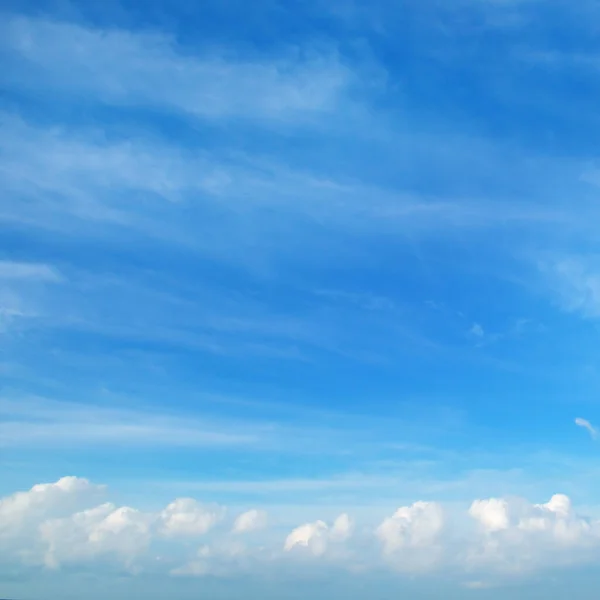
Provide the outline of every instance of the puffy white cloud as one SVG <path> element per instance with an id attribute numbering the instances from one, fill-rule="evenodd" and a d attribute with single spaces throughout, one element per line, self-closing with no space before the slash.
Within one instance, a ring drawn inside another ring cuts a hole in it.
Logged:
<path id="1" fill-rule="evenodd" d="M 332 526 L 320 520 L 302 525 L 296 528 L 287 536 L 283 549 L 287 552 L 291 551 L 294 547 L 300 546 L 308 548 L 313 555 L 318 556 L 323 555 L 327 550 L 330 542 L 337 543 L 346 541 L 350 536 L 352 532 L 353 524 L 348 515 L 344 513 L 337 517 Z"/>
<path id="2" fill-rule="evenodd" d="M 29 491 L 19 492 L 5 498 L 0 499 L 0 535 L 19 529 L 26 522 L 30 523 L 43 518 L 57 514 L 66 513 L 73 510 L 83 502 L 92 498 L 104 489 L 100 486 L 92 485 L 88 480 L 75 477 L 64 477 L 54 483 L 49 483 L 34 485 Z"/>
<path id="3" fill-rule="evenodd" d="M 498 531 L 507 529 L 509 525 L 508 502 L 503 499 L 492 498 L 488 500 L 475 500 L 469 510 L 470 516 L 477 520 L 484 531 Z"/>
<path id="4" fill-rule="evenodd" d="M 412 505 L 398 508 L 392 517 L 385 519 L 377 529 L 377 535 L 384 545 L 384 552 L 388 554 L 405 547 L 417 548 L 430 546 L 438 537 L 443 527 L 444 522 L 442 509 L 439 504 L 432 502 L 417 502 Z"/>
<path id="5" fill-rule="evenodd" d="M 441 506 L 434 502 L 417 502 L 412 505 L 398 508 L 392 517 L 386 518 L 376 530 L 376 534 L 383 546 L 383 556 L 399 570 L 416 571 L 431 568 L 439 559 L 442 549 L 439 542 L 440 535 L 444 527 L 444 515 Z"/>
<path id="6" fill-rule="evenodd" d="M 190 498 L 181 498 L 174 501 L 158 513 L 145 513 L 129 507 L 118 507 L 109 503 L 75 514 L 68 518 L 50 520 L 43 523 L 40 529 L 42 540 L 46 543 L 47 549 L 44 556 L 44 565 L 55 568 L 65 563 L 84 562 L 100 558 L 111 559 L 130 568 L 136 567 L 136 561 L 144 556 L 152 541 L 158 537 L 171 539 L 203 536 L 223 518 L 226 510 L 220 507 L 207 507 Z"/>
<path id="7" fill-rule="evenodd" d="M 511 571 L 523 571 L 545 566 L 566 564 L 576 561 L 587 561 L 600 550 L 600 522 L 588 519 L 576 514 L 568 497 L 557 493 L 545 504 L 530 504 L 522 500 L 514 499 L 510 500 L 500 499 L 477 500 L 470 506 L 469 515 L 479 523 L 480 537 L 474 540 L 466 558 L 468 565 Z"/>
<path id="8" fill-rule="evenodd" d="M 206 507 L 202 505 L 195 500 L 190 498 L 182 498 L 176 500 L 167 506 L 161 513 L 160 518 L 162 522 L 160 530 L 162 534 L 168 537 L 181 536 L 198 536 L 206 533 L 223 518 L 225 512 L 223 508 L 219 507 Z"/>
<path id="9" fill-rule="evenodd" d="M 298 546 L 303 546 L 309 548 L 314 555 L 320 555 L 324 553 L 327 547 L 327 539 L 328 527 L 325 522 L 320 520 L 315 522 L 302 525 L 294 529 L 286 538 L 284 546 L 284 551 L 289 551 Z"/>
<path id="10" fill-rule="evenodd" d="M 46 520 L 69 516 L 75 512 L 97 502 L 103 497 L 104 487 L 91 484 L 88 480 L 75 477 L 64 477 L 55 482 L 35 485 L 30 490 L 15 493 L 0 500 L 0 562 L 11 561 L 20 561 L 30 564 L 41 563 L 45 545 L 40 535 L 40 527 Z"/>
<path id="11" fill-rule="evenodd" d="M 265 511 L 253 509 L 239 515 L 236 519 L 233 526 L 233 532 L 238 534 L 256 531 L 265 527 L 267 523 L 267 515 Z"/>
<path id="12" fill-rule="evenodd" d="M 0 500 L 0 552 L 12 559 L 20 559 L 29 562 L 36 562 L 39 551 L 39 527 L 46 520 L 70 515 L 79 510 L 100 500 L 104 492 L 103 487 L 91 484 L 88 480 L 75 477 L 63 477 L 56 482 L 35 485 L 30 490 L 15 493 Z"/>
<path id="13" fill-rule="evenodd" d="M 348 513 L 341 514 L 331 523 L 316 519 L 290 531 L 282 547 L 275 540 L 276 532 L 265 532 L 242 538 L 241 534 L 258 531 L 266 525 L 266 513 L 256 508 L 242 513 L 220 528 L 226 513 L 223 507 L 202 504 L 191 498 L 176 499 L 162 510 L 144 511 L 130 507 L 96 502 L 105 490 L 84 479 L 66 477 L 54 483 L 36 485 L 29 490 L 0 499 L 0 562 L 18 563 L 55 569 L 70 565 L 88 569 L 97 565 L 110 566 L 135 572 L 148 566 L 151 559 L 153 572 L 161 564 L 164 573 L 180 576 L 228 576 L 243 573 L 254 573 L 287 557 L 292 561 L 303 556 L 323 557 L 351 570 L 375 567 L 380 560 L 396 570 L 413 574 L 439 568 L 449 568 L 469 581 L 486 581 L 497 576 L 563 565 L 592 563 L 600 558 L 600 522 L 579 515 L 566 495 L 556 494 L 547 502 L 538 504 L 515 498 L 476 499 L 467 510 L 443 509 L 437 502 L 419 502 L 399 508 L 376 527 L 364 527 L 354 536 L 354 524 Z M 368 550 L 371 543 L 378 543 L 383 552 L 370 554 Z M 201 548 L 189 546 L 197 539 L 203 539 Z"/>
<path id="14" fill-rule="evenodd" d="M 598 524 L 577 515 L 573 510 L 571 502 L 567 495 L 557 494 L 552 497 L 548 503 L 533 505 L 528 515 L 520 517 L 517 527 L 521 530 L 527 532 L 545 532 L 556 542 L 560 544 L 573 544 L 586 543 L 586 538 L 590 535 L 600 541 L 600 531 Z"/>
<path id="15" fill-rule="evenodd" d="M 28 491 L 16 493 L 0 500 L 0 560 L 23 560 L 31 564 L 42 564 L 50 568 L 57 568 L 64 564 L 92 562 L 96 560 L 117 562 L 130 568 L 143 556 L 155 539 L 172 539 L 204 535 L 224 517 L 225 511 L 222 507 L 205 506 L 192 499 L 177 499 L 159 512 L 143 512 L 127 506 L 119 507 L 111 503 L 96 504 L 104 492 L 104 487 L 93 485 L 87 480 L 74 477 L 65 477 L 56 482 L 36 485 Z"/>
<path id="16" fill-rule="evenodd" d="M 330 536 L 332 540 L 339 541 L 344 541 L 348 539 L 352 533 L 353 524 L 349 516 L 346 513 L 342 514 L 335 520 L 330 532 Z"/>
<path id="17" fill-rule="evenodd" d="M 110 556 L 129 566 L 147 549 L 152 537 L 152 516 L 129 507 L 119 507 L 109 503 L 94 508 L 79 512 L 67 518 L 47 520 L 40 527 L 41 536 L 47 547 L 44 557 L 44 564 L 49 567 L 56 568 L 65 563 L 85 562 L 99 557 Z"/>

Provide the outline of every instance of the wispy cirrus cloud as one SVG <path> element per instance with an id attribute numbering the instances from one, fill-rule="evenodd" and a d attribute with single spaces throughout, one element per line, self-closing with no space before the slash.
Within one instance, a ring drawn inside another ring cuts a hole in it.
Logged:
<path id="1" fill-rule="evenodd" d="M 587 420 L 579 417 L 575 419 L 575 424 L 580 427 L 588 431 L 592 439 L 596 439 L 598 435 L 597 429 Z"/>
<path id="2" fill-rule="evenodd" d="M 227 416 L 226 406 L 235 406 L 235 402 L 227 404 L 227 397 L 221 401 L 208 395 L 204 410 L 189 411 L 160 409 L 147 404 L 125 403 L 73 402 L 41 397 L 19 397 L 5 396 L 0 399 L 0 445 L 6 448 L 80 448 L 93 447 L 110 449 L 123 448 L 147 448 L 157 447 L 178 449 L 227 448 L 239 448 L 267 453 L 317 453 L 352 456 L 355 445 L 370 446 L 374 452 L 380 447 L 381 439 L 362 429 L 365 418 L 340 416 L 339 422 L 331 422 L 336 416 L 297 408 L 294 412 L 295 419 L 285 418 L 285 406 L 278 411 L 272 408 L 266 416 L 260 412 L 260 402 L 254 409 L 251 400 L 245 413 L 238 411 L 237 416 Z M 207 490 L 212 486 L 228 486 L 227 482 L 206 482 Z M 233 484 L 232 489 L 244 490 L 246 483 Z M 302 482 L 300 488 L 313 485 L 320 487 L 320 483 Z M 248 481 L 247 490 L 252 490 L 254 483 Z M 414 427 L 428 427 L 414 422 Z M 196 399 L 204 397 L 198 392 Z M 334 485 L 347 485 L 341 481 Z M 262 489 L 263 484 L 259 483 L 257 489 Z M 401 423 L 397 423 L 396 435 Z"/>
<path id="3" fill-rule="evenodd" d="M 240 153 L 214 153 L 184 147 L 165 140 L 135 137 L 114 140 L 95 129 L 73 131 L 66 127 L 42 127 L 28 123 L 18 116 L 5 113 L 1 115 L 5 133 L 0 144 L 3 159 L 0 175 L 8 199 L 0 213 L 1 220 L 76 233 L 76 222 L 85 223 L 87 228 L 98 225 L 125 227 L 171 243 L 202 248 L 227 255 L 232 245 L 220 247 L 229 236 L 197 236 L 194 223 L 202 219 L 209 219 L 214 228 L 237 232 L 238 245 L 248 242 L 255 246 L 269 233 L 275 239 L 290 228 L 289 222 L 297 222 L 299 235 L 323 226 L 336 232 L 354 235 L 369 235 L 382 230 L 414 236 L 442 235 L 446 232 L 532 225 L 554 228 L 571 220 L 559 207 L 544 208 L 533 204 L 504 204 L 492 201 L 419 194 L 382 187 L 350 178 L 332 179 L 313 171 L 289 166 L 274 159 Z M 258 217 L 250 221 L 245 217 L 249 212 Z M 277 218 L 269 218 L 271 210 Z"/>
<path id="4" fill-rule="evenodd" d="M 3 417 L 0 427 L 0 445 L 7 447 L 42 447 L 107 446 L 130 446 L 217 447 L 257 445 L 269 433 L 268 428 L 257 426 L 251 428 L 233 424 L 219 423 L 213 419 L 196 418 L 192 419 L 154 412 L 120 408 L 114 408 L 49 400 L 40 398 L 13 400 L 4 398 L 0 402 L 0 413 Z"/>
<path id="5" fill-rule="evenodd" d="M 250 59 L 238 58 L 216 51 L 193 55 L 178 45 L 177 41 L 164 33 L 90 28 L 73 23 L 13 16 L 4 20 L 1 30 L 1 49 L 10 59 L 10 68 L 4 71 L 3 80 L 13 87 L 27 90 L 44 88 L 55 93 L 82 95 L 111 104 L 126 106 L 162 106 L 196 116 L 216 118 L 247 117 L 269 120 L 280 120 L 333 109 L 352 78 L 350 71 L 342 65 L 333 52 L 328 54 L 290 52 L 289 56 Z"/>

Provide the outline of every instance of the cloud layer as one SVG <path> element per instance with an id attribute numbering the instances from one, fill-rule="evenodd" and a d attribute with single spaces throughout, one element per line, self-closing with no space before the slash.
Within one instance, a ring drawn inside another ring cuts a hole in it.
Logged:
<path id="1" fill-rule="evenodd" d="M 173 576 L 235 575 L 252 570 L 260 571 L 297 560 L 314 568 L 330 563 L 347 570 L 387 568 L 397 572 L 416 576 L 452 568 L 460 576 L 510 577 L 535 572 L 549 567 L 588 563 L 600 556 L 600 522 L 578 515 L 567 496 L 556 494 L 547 503 L 537 504 L 514 498 L 476 499 L 467 510 L 419 500 L 410 506 L 403 506 L 379 523 L 367 519 L 357 524 L 350 514 L 342 513 L 330 525 L 321 519 L 294 527 L 286 535 L 284 522 L 267 527 L 267 511 L 255 509 L 229 516 L 226 507 L 203 504 L 192 498 L 178 498 L 161 510 L 141 510 L 108 502 L 97 503 L 106 493 L 105 488 L 76 477 L 65 477 L 54 483 L 40 484 L 0 500 L 0 561 L 6 565 L 26 565 L 32 568 L 56 570 L 76 565 L 85 569 L 109 568 L 136 573 L 159 569 Z"/>

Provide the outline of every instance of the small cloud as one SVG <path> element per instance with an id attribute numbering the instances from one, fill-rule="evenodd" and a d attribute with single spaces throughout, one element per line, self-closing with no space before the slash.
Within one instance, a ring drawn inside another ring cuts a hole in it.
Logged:
<path id="1" fill-rule="evenodd" d="M 471 335 L 480 338 L 484 337 L 485 333 L 485 332 L 482 326 L 478 323 L 474 323 L 471 328 L 469 332 Z"/>
<path id="2" fill-rule="evenodd" d="M 576 425 L 585 429 L 588 431 L 593 439 L 596 439 L 598 435 L 598 431 L 588 420 L 581 418 L 576 418 L 575 423 Z"/>
<path id="3" fill-rule="evenodd" d="M 347 541 L 352 534 L 354 524 L 348 515 L 344 513 L 337 517 L 332 526 L 320 520 L 312 523 L 305 524 L 294 529 L 287 537 L 285 542 L 284 549 L 287 553 L 297 546 L 302 546 L 308 548 L 311 553 L 316 556 L 321 556 L 326 552 L 330 543 L 341 543 Z"/>
<path id="4" fill-rule="evenodd" d="M 325 522 L 319 520 L 313 523 L 308 523 L 294 529 L 287 537 L 285 541 L 284 549 L 287 553 L 297 546 L 302 546 L 310 548 L 315 555 L 322 555 L 326 549 L 326 536 L 329 528 Z"/>

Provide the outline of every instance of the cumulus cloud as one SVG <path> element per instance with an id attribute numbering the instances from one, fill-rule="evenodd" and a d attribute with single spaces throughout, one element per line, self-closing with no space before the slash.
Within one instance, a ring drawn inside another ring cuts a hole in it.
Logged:
<path id="1" fill-rule="evenodd" d="M 345 541 L 351 536 L 353 527 L 353 523 L 348 515 L 345 513 L 337 517 L 330 531 L 330 536 L 332 540 L 339 541 Z"/>
<path id="2" fill-rule="evenodd" d="M 20 563 L 39 568 L 56 569 L 73 565 L 82 569 L 111 566 L 134 573 L 149 567 L 155 572 L 159 563 L 164 573 L 179 576 L 222 576 L 256 573 L 256 569 L 303 557 L 323 557 L 351 570 L 377 568 L 382 564 L 400 572 L 416 575 L 438 569 L 451 569 L 469 582 L 484 582 L 499 576 L 573 564 L 590 564 L 600 559 L 600 521 L 587 518 L 578 513 L 567 496 L 557 493 L 544 503 L 533 503 L 517 498 L 497 498 L 477 499 L 463 509 L 442 508 L 439 503 L 419 501 L 399 508 L 377 526 L 361 527 L 355 536 L 354 520 L 344 512 L 331 522 L 315 520 L 294 528 L 285 539 L 283 547 L 275 532 L 258 532 L 266 526 L 266 513 L 258 508 L 242 512 L 227 524 L 225 507 L 203 504 L 192 498 L 176 499 L 161 510 L 149 511 L 98 501 L 106 492 L 104 488 L 77 477 L 65 477 L 53 483 L 40 484 L 0 500 L 0 563 Z M 371 544 L 379 544 L 380 553 L 370 553 Z M 240 536 L 255 531 L 253 536 Z"/>
<path id="3" fill-rule="evenodd" d="M 401 570 L 417 570 L 429 567 L 438 560 L 441 549 L 439 539 L 444 526 L 444 516 L 441 506 L 434 502 L 417 502 L 412 505 L 398 508 L 392 516 L 384 520 L 376 530 L 376 535 L 382 544 L 384 557 Z"/>
<path id="4" fill-rule="evenodd" d="M 4 498 L 0 499 L 0 537 L 20 532 L 25 528 L 33 526 L 43 520 L 72 512 L 87 502 L 98 499 L 104 490 L 103 486 L 99 486 L 92 484 L 86 479 L 69 476 L 60 479 L 54 483 L 35 484 L 29 491 L 19 492 Z"/>
<path id="5" fill-rule="evenodd" d="M 131 569 L 155 539 L 193 538 L 203 536 L 225 517 L 225 509 L 217 506 L 205 506 L 193 499 L 186 498 L 176 499 L 159 512 L 145 512 L 126 506 L 120 506 L 110 503 L 97 504 L 105 489 L 78 477 L 65 477 L 56 482 L 35 485 L 29 491 L 19 492 L 0 500 L 0 558 L 19 558 L 31 564 L 41 564 L 49 568 L 58 568 L 65 564 L 93 562 L 97 560 L 117 562 Z"/>
<path id="6" fill-rule="evenodd" d="M 245 533 L 262 529 L 267 525 L 267 513 L 264 511 L 254 509 L 240 514 L 235 520 L 233 528 L 233 532 L 238 534 Z"/>
<path id="7" fill-rule="evenodd" d="M 224 517 L 225 511 L 222 507 L 207 507 L 203 506 L 193 499 L 189 498 L 183 498 L 176 500 L 167 506 L 160 515 L 161 525 L 160 529 L 162 534 L 168 537 L 179 536 L 196 536 L 205 534 Z"/>
<path id="8" fill-rule="evenodd" d="M 43 523 L 51 519 L 66 517 L 101 500 L 104 494 L 104 488 L 93 484 L 85 479 L 74 477 L 64 477 L 55 482 L 34 485 L 30 490 L 15 493 L 0 500 L 0 561 L 20 561 L 30 564 L 40 562 L 45 545 L 40 535 L 40 528 Z"/>
<path id="9" fill-rule="evenodd" d="M 44 564 L 51 568 L 58 568 L 61 564 L 87 562 L 102 557 L 108 556 L 128 566 L 132 566 L 135 559 L 143 553 L 149 545 L 152 535 L 151 529 L 152 517 L 130 507 L 119 507 L 109 503 L 77 513 L 68 518 L 50 520 L 43 523 L 40 528 L 41 537 L 47 547 L 43 560 Z"/>
<path id="10" fill-rule="evenodd" d="M 597 429 L 587 420 L 579 417 L 574 420 L 576 425 L 587 430 L 593 439 L 596 439 L 598 434 Z"/>
<path id="11" fill-rule="evenodd" d="M 337 517 L 332 526 L 320 520 L 302 525 L 296 528 L 287 536 L 283 549 L 287 552 L 298 546 L 307 548 L 310 552 L 316 556 L 321 556 L 326 552 L 330 543 L 341 542 L 345 541 L 350 537 L 352 530 L 352 522 L 347 514 L 344 513 Z"/>
<path id="12" fill-rule="evenodd" d="M 574 510 L 570 499 L 562 494 L 555 494 L 547 503 L 531 504 L 519 499 L 501 499 L 475 500 L 468 513 L 478 523 L 480 535 L 473 540 L 466 560 L 469 565 L 507 571 L 524 571 L 554 564 L 567 564 L 573 562 L 589 560 L 594 553 L 600 551 L 600 522 L 591 520 L 577 514 Z"/>
<path id="13" fill-rule="evenodd" d="M 507 529 L 509 525 L 508 504 L 506 500 L 493 498 L 488 500 L 475 500 L 469 510 L 469 515 L 479 523 L 483 530 L 488 532 L 499 531 Z"/>
<path id="14" fill-rule="evenodd" d="M 286 538 L 284 546 L 284 551 L 289 551 L 298 546 L 303 546 L 309 548 L 313 554 L 320 555 L 325 552 L 327 545 L 326 538 L 327 540 L 328 527 L 325 522 L 320 520 L 315 522 L 302 525 L 294 529 Z"/>

